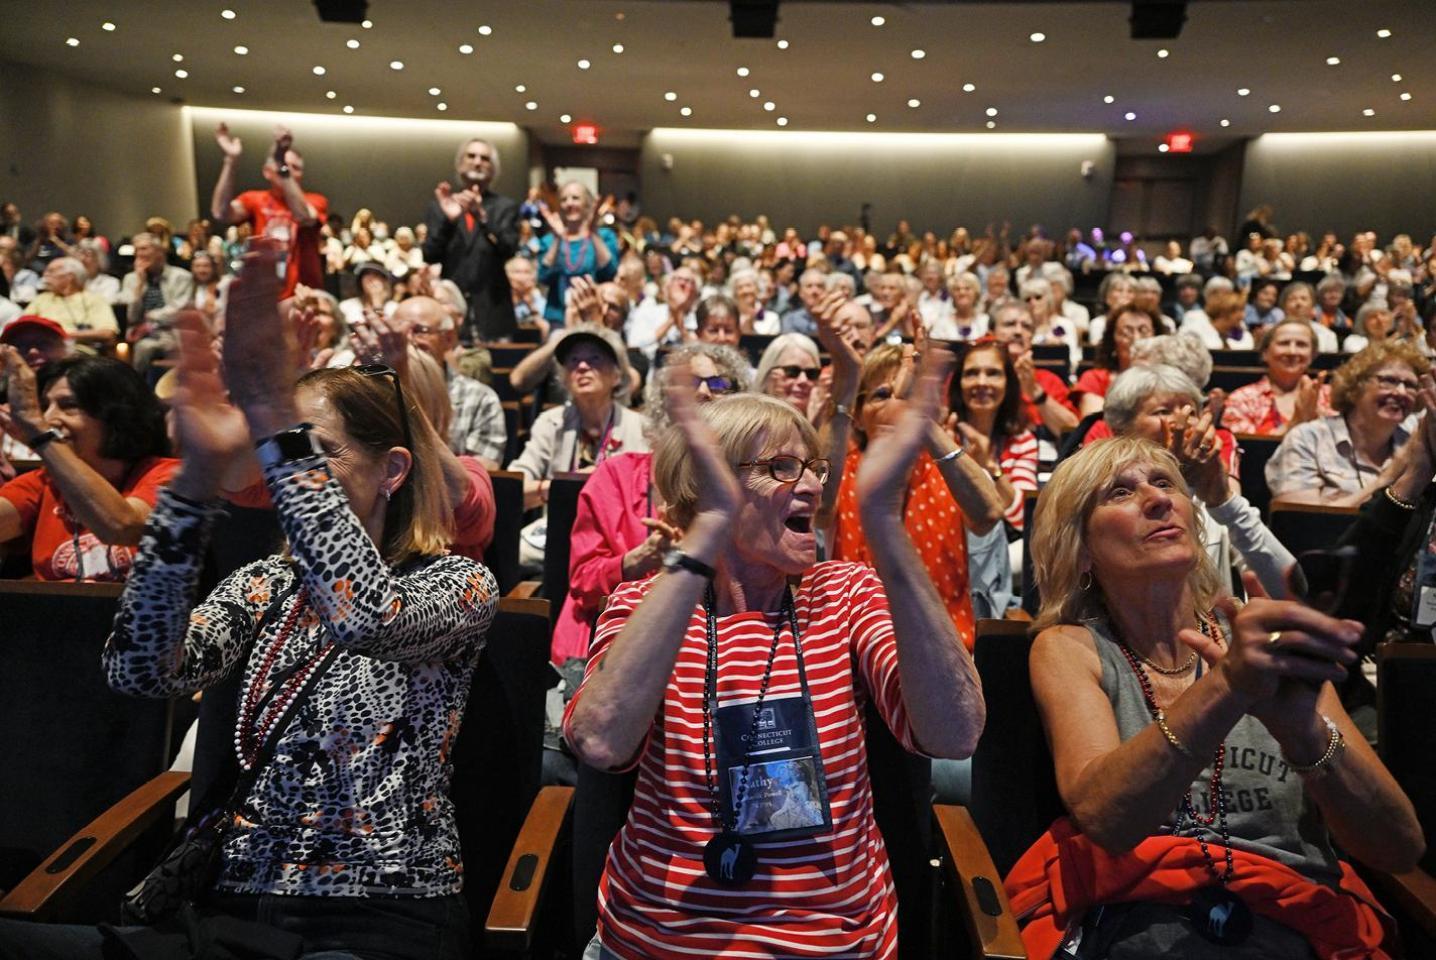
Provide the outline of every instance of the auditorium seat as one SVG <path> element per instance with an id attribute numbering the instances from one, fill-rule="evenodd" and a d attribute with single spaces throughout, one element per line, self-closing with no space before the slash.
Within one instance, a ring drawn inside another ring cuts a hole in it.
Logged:
<path id="1" fill-rule="evenodd" d="M 1240 453 L 1239 468 L 1241 492 L 1251 505 L 1257 508 L 1264 519 L 1268 517 L 1271 496 L 1265 473 L 1265 466 L 1282 441 L 1280 437 L 1239 434 L 1236 437 Z"/>
<path id="2" fill-rule="evenodd" d="M 1256 382 L 1266 375 L 1265 368 L 1257 366 L 1248 367 L 1244 366 L 1214 366 L 1207 384 L 1206 389 L 1220 389 L 1229 393 L 1239 388 Z"/>
<path id="3" fill-rule="evenodd" d="M 1048 370 L 1062 380 L 1064 384 L 1071 382 L 1071 350 L 1066 344 L 1037 344 L 1032 347 L 1034 365 L 1042 369 Z"/>
<path id="4" fill-rule="evenodd" d="M 553 475 L 549 488 L 547 511 L 547 529 L 542 578 L 543 594 L 553 605 L 556 616 L 568 592 L 571 546 L 570 538 L 576 518 L 579 495 L 591 474 L 582 472 L 564 472 Z"/>
<path id="5" fill-rule="evenodd" d="M 1359 514 L 1359 508 L 1321 504 L 1295 503 L 1277 498 L 1270 501 L 1268 526 L 1280 542 L 1295 555 L 1311 550 L 1334 548 Z"/>
<path id="6" fill-rule="evenodd" d="M 524 521 L 524 474 L 517 471 L 500 471 L 490 470 L 489 475 L 493 484 L 495 503 L 494 536 L 484 555 L 484 561 L 496 578 L 501 594 L 506 595 L 519 583 L 521 576 L 519 558 L 520 536 Z"/>

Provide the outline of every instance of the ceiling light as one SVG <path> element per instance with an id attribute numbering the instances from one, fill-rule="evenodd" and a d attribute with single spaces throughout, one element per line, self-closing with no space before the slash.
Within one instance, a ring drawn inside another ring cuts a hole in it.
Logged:
<path id="1" fill-rule="evenodd" d="M 1405 101 L 1410 101 L 1412 98 L 1412 94 L 1408 92 L 1404 92 L 1400 94 L 1400 100 Z"/>
<path id="2" fill-rule="evenodd" d="M 989 129 L 994 129 L 998 126 L 995 120 L 988 120 L 985 126 Z"/>
<path id="3" fill-rule="evenodd" d="M 223 9 L 220 14 L 223 19 L 230 20 L 234 20 L 236 17 L 236 13 L 231 9 Z"/>
<path id="4" fill-rule="evenodd" d="M 332 100 L 337 98 L 337 91 L 330 90 L 325 93 L 326 98 Z"/>
<path id="5" fill-rule="evenodd" d="M 763 105 L 763 109 L 768 112 L 774 111 L 776 107 L 775 103 L 772 101 L 766 101 Z"/>
<path id="6" fill-rule="evenodd" d="M 997 108 L 993 107 L 988 107 L 985 112 L 988 117 L 995 117 L 999 114 Z"/>
<path id="7" fill-rule="evenodd" d="M 1030 41 L 1034 43 L 1040 43 L 1045 41 L 1046 35 L 1041 32 L 1032 32 L 1029 37 Z"/>
<path id="8" fill-rule="evenodd" d="M 752 88 L 748 91 L 750 98 L 755 99 L 761 96 L 761 91 L 757 88 Z"/>
<path id="9" fill-rule="evenodd" d="M 580 70 L 588 70 L 591 66 L 591 62 L 586 59 L 581 59 L 577 61 L 577 65 Z"/>
<path id="10" fill-rule="evenodd" d="M 612 45 L 612 52 L 616 54 L 622 54 L 624 51 L 624 45 L 620 43 L 616 43 Z"/>
<path id="11" fill-rule="evenodd" d="M 789 121 L 787 117 L 783 117 L 779 116 L 776 120 L 777 125 L 781 127 L 788 125 Z"/>
<path id="12" fill-rule="evenodd" d="M 317 76 L 321 76 L 325 75 L 327 71 L 324 66 L 317 65 L 312 68 L 313 74 Z"/>
<path id="13" fill-rule="evenodd" d="M 1273 114 L 1281 112 L 1281 106 L 1278 104 L 1272 104 L 1268 106 L 1268 111 Z"/>
<path id="14" fill-rule="evenodd" d="M 886 22 L 884 17 L 879 15 L 880 16 L 873 16 L 870 20 L 871 25 L 875 27 L 882 27 Z"/>
<path id="15" fill-rule="evenodd" d="M 354 107 L 351 105 L 345 105 L 342 109 L 345 114 L 354 114 Z"/>
<path id="16" fill-rule="evenodd" d="M 685 106 L 680 109 L 680 114 L 684 117 L 688 117 L 692 115 L 692 107 Z"/>
<path id="17" fill-rule="evenodd" d="M 781 50 L 787 50 L 790 44 L 787 39 L 777 40 L 777 48 Z M 780 120 L 784 121 L 784 126 L 785 124 L 786 118 L 780 118 Z"/>
<path id="18" fill-rule="evenodd" d="M 1335 66 L 1340 64 L 1341 62 L 1340 58 L 1336 56 L 1331 56 L 1325 59 L 1328 66 Z"/>
<path id="19" fill-rule="evenodd" d="M 1170 52 L 1167 48 L 1162 48 L 1157 51 L 1157 57 L 1160 59 L 1165 59 L 1170 56 Z"/>
<path id="20" fill-rule="evenodd" d="M 366 19 L 361 22 L 360 26 L 364 29 L 368 30 L 373 28 L 373 21 L 369 19 Z"/>
<path id="21" fill-rule="evenodd" d="M 151 93 L 157 95 L 161 93 L 162 89 L 157 86 L 151 87 Z"/>
<path id="22" fill-rule="evenodd" d="M 390 61 L 389 67 L 395 71 L 400 71 L 404 69 L 404 63 L 398 60 Z"/>
<path id="23" fill-rule="evenodd" d="M 907 101 L 908 108 L 916 108 L 920 107 L 921 103 L 920 99 L 912 98 Z"/>
<path id="24" fill-rule="evenodd" d="M 672 91 L 669 91 L 664 94 L 664 100 L 671 102 L 676 101 L 678 96 L 676 92 Z"/>
<path id="25" fill-rule="evenodd" d="M 70 37 L 65 41 L 68 46 L 73 47 L 77 47 L 81 41 L 74 37 Z"/>
<path id="26" fill-rule="evenodd" d="M 570 114 L 564 113 L 566 114 L 561 114 L 559 118 L 561 122 L 566 124 L 571 122 L 572 118 Z"/>
<path id="27" fill-rule="evenodd" d="M 235 85 L 232 89 L 235 94 L 243 94 L 246 88 L 241 85 Z"/>
<path id="28" fill-rule="evenodd" d="M 1102 101 L 1106 104 L 1111 104 L 1115 102 L 1115 97 L 1111 95 L 1105 95 Z"/>
<path id="29" fill-rule="evenodd" d="M 346 46 L 351 50 L 360 48 L 360 41 L 352 38 L 346 41 Z"/>
<path id="30" fill-rule="evenodd" d="M 975 92 L 976 88 L 975 84 L 969 83 L 965 83 L 962 88 L 963 92 L 970 93 Z"/>
<path id="31" fill-rule="evenodd" d="M 1392 82 L 1401 82 L 1402 78 L 1402 74 L 1396 73 L 1391 75 Z"/>
<path id="32" fill-rule="evenodd" d="M 514 87 L 515 92 L 522 94 L 526 92 L 527 88 L 524 84 L 519 84 Z"/>
<path id="33" fill-rule="evenodd" d="M 447 111 L 448 107 L 447 103 L 441 101 L 436 104 L 436 109 L 439 111 Z"/>
<path id="34" fill-rule="evenodd" d="M 462 44 L 458 47 L 458 51 L 463 55 L 469 55 L 473 53 L 474 49 L 472 45 L 468 44 Z"/>
<path id="35" fill-rule="evenodd" d="M 177 69 L 174 73 L 175 78 L 183 79 L 187 78 L 189 74 L 188 74 L 187 70 L 181 69 Z"/>
<path id="36" fill-rule="evenodd" d="M 428 87 L 428 93 L 433 96 L 437 96 L 441 94 L 441 88 L 437 87 Z"/>
<path id="37" fill-rule="evenodd" d="M 915 49 L 910 52 L 911 59 L 918 60 L 924 59 L 926 55 L 925 50 L 919 49 Z"/>
<path id="38" fill-rule="evenodd" d="M 116 29 L 116 25 L 113 22 L 107 21 L 102 24 L 102 29 L 108 32 L 112 32 Z"/>
<path id="39" fill-rule="evenodd" d="M 877 120 L 877 115 L 872 113 L 866 114 L 866 121 L 869 123 L 875 123 Z"/>
<path id="40" fill-rule="evenodd" d="M 1128 112 L 1123 115 L 1127 121 L 1134 121 L 1136 118 L 1136 114 L 1133 112 Z"/>
<path id="41" fill-rule="evenodd" d="M 534 101 L 529 101 L 525 103 L 525 108 L 530 111 L 538 110 L 538 103 Z"/>
<path id="42" fill-rule="evenodd" d="M 1377 31 L 1378 38 L 1384 39 L 1388 38 L 1392 35 L 1392 31 L 1383 27 Z"/>
<path id="43" fill-rule="evenodd" d="M 737 76 L 741 78 L 746 78 L 750 73 L 750 69 L 744 66 L 739 66 L 736 71 Z"/>
<path id="44" fill-rule="evenodd" d="M 1371 117 L 1375 115 L 1375 110 L 1371 108 L 1365 108 L 1362 112 L 1365 117 Z"/>
<path id="45" fill-rule="evenodd" d="M 1160 153 L 1165 153 L 1169 152 L 1169 145 L 1164 142 L 1159 144 L 1157 148 Z"/>
<path id="46" fill-rule="evenodd" d="M 483 36 L 490 36 L 493 32 L 491 26 L 485 24 L 480 26 L 476 29 L 478 33 Z"/>
<path id="47" fill-rule="evenodd" d="M 237 55 L 243 56 L 248 54 L 249 51 L 246 45 L 238 45 L 233 48 L 233 52 Z"/>
<path id="48" fill-rule="evenodd" d="M 875 72 L 871 74 L 871 80 L 876 83 L 884 82 L 884 75 L 880 72 Z"/>
<path id="49" fill-rule="evenodd" d="M 1247 88 L 1243 87 L 1244 88 L 1238 88 L 1236 92 L 1238 96 L 1244 97 L 1249 95 L 1251 91 Z"/>
<path id="50" fill-rule="evenodd" d="M 1230 120 L 1223 118 L 1219 123 L 1220 126 L 1225 128 L 1230 126 Z"/>
<path id="51" fill-rule="evenodd" d="M 178 63 L 183 61 L 185 57 L 181 54 L 177 53 L 172 55 L 172 61 Z"/>

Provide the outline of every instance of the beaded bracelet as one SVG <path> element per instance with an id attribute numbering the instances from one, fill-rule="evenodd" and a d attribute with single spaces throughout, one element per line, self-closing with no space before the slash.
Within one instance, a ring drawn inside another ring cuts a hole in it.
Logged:
<path id="1" fill-rule="evenodd" d="M 1413 502 L 1409 502 L 1398 497 L 1392 492 L 1391 486 L 1387 486 L 1384 490 L 1384 494 L 1388 500 L 1401 509 L 1409 511 L 1415 511 L 1418 505 Z"/>
<path id="2" fill-rule="evenodd" d="M 1156 725 L 1170 744 L 1187 759 L 1196 759 L 1189 749 L 1180 741 L 1167 725 L 1166 718 L 1164 710 L 1157 709 L 1155 719 Z"/>
<path id="3" fill-rule="evenodd" d="M 1297 765 L 1287 759 L 1288 768 L 1299 774 L 1308 774 L 1316 772 L 1327 766 L 1344 747 L 1345 743 L 1344 737 L 1340 729 L 1333 720 L 1322 714 L 1322 719 L 1330 733 L 1326 751 L 1320 758 L 1310 765 Z"/>

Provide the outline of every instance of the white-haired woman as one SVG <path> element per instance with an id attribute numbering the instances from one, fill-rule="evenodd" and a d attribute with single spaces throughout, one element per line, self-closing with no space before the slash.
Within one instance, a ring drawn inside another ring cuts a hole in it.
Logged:
<path id="1" fill-rule="evenodd" d="M 1031 312 L 1034 323 L 1033 345 L 1065 345 L 1068 349 L 1071 362 L 1074 370 L 1081 360 L 1082 352 L 1076 326 L 1070 323 L 1058 312 L 1052 293 L 1052 282 L 1040 276 L 1034 276 L 1024 281 L 1019 288 L 1019 297 Z"/>
<path id="2" fill-rule="evenodd" d="M 982 284 L 976 274 L 969 272 L 958 272 L 947 281 L 947 288 L 951 298 L 951 314 L 942 321 L 933 324 L 928 333 L 930 338 L 940 340 L 963 341 L 978 339 L 987 334 L 989 327 L 989 315 L 979 311 L 978 306 L 982 297 Z"/>
<path id="3" fill-rule="evenodd" d="M 1332 686 L 1355 661 L 1361 624 L 1331 618 L 1298 603 L 1256 599 L 1240 607 L 1224 596 L 1223 581 L 1200 543 L 1195 508 L 1176 457 L 1141 438 L 1118 438 L 1088 448 L 1058 466 L 1038 505 L 1031 547 L 1042 604 L 1030 664 L 1033 690 L 1052 750 L 1057 785 L 1067 812 L 1017 863 L 1006 882 L 1030 957 L 1049 957 L 1080 935 L 1084 949 L 1105 957 L 1313 957 L 1316 943 L 1324 956 L 1381 956 L 1382 918 L 1369 891 L 1335 852 L 1333 841 L 1347 854 L 1383 871 L 1409 870 L 1425 847 L 1412 805 L 1348 718 Z"/>
<path id="4" fill-rule="evenodd" d="M 543 318 L 552 327 L 564 327 L 569 283 L 574 276 L 585 276 L 597 283 L 611 281 L 616 277 L 619 257 L 618 239 L 611 228 L 601 225 L 609 210 L 607 203 L 600 205 L 587 187 L 576 181 L 569 181 L 560 188 L 558 212 L 544 205 L 540 208 L 549 230 L 542 240 L 539 258 L 539 282 L 548 289 Z"/>
<path id="5" fill-rule="evenodd" d="M 26 310 L 28 314 L 43 316 L 60 324 L 73 341 L 93 347 L 103 347 L 113 344 L 119 335 L 118 325 L 112 307 L 100 296 L 87 290 L 88 273 L 81 260 L 64 255 L 49 262 L 42 275 L 46 289 L 35 297 Z"/>
<path id="6" fill-rule="evenodd" d="M 1133 303 L 1137 290 L 1136 282 L 1129 274 L 1117 271 L 1111 271 L 1103 278 L 1098 288 L 1097 299 L 1102 308 L 1102 313 L 1092 317 L 1088 327 L 1087 338 L 1088 345 L 1098 346 L 1102 343 L 1109 320 L 1119 311 Z"/>
<path id="7" fill-rule="evenodd" d="M 764 307 L 761 298 L 758 272 L 750 268 L 739 268 L 732 273 L 729 284 L 731 295 L 738 306 L 741 334 L 776 335 L 781 331 L 781 320 L 775 312 Z"/>
<path id="8" fill-rule="evenodd" d="M 803 334 L 790 333 L 778 336 L 768 345 L 761 357 L 753 381 L 755 391 L 785 400 L 805 416 L 809 416 L 810 399 L 822 370 L 819 348 L 815 341 Z"/>
<path id="9" fill-rule="evenodd" d="M 956 759 L 970 755 L 986 715 L 978 677 L 904 527 L 901 514 L 908 470 L 936 411 L 941 372 L 932 357 L 918 388 L 919 401 L 868 447 L 858 482 L 861 515 L 873 548 L 876 569 L 842 562 L 818 563 L 814 521 L 829 469 L 810 423 L 789 404 L 756 394 L 726 397 L 698 409 L 679 376 L 669 394 L 673 428 L 658 445 L 654 473 L 671 522 L 683 530 L 681 546 L 666 557 L 662 575 L 619 588 L 599 619 L 586 676 L 566 715 L 566 737 L 582 760 L 602 770 L 639 770 L 630 816 L 611 848 L 600 887 L 598 935 L 587 956 L 675 960 L 747 944 L 763 955 L 887 958 L 897 955 L 896 902 L 884 843 L 875 823 L 865 757 L 864 704 L 870 702 L 905 748 Z M 753 757 L 755 724 L 768 718 L 761 759 Z"/>

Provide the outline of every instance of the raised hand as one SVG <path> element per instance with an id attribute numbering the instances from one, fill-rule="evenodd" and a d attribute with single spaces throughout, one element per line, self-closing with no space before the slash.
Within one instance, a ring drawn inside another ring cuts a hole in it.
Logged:
<path id="1" fill-rule="evenodd" d="M 587 276 L 573 276 L 569 282 L 569 296 L 565 314 L 571 314 L 576 322 L 597 324 L 602 322 L 603 307 L 598 294 L 597 287 Z"/>
<path id="2" fill-rule="evenodd" d="M 609 195 L 600 203 L 595 204 L 588 226 L 589 233 L 596 233 L 599 227 L 603 225 L 605 220 L 615 209 L 615 204 L 613 196 Z"/>
<path id="3" fill-rule="evenodd" d="M 566 227 L 561 216 L 545 203 L 540 202 L 539 207 L 540 213 L 548 227 L 554 236 L 554 243 L 560 242 L 566 233 Z"/>
<path id="4" fill-rule="evenodd" d="M 717 529 L 728 530 L 742 496 L 739 481 L 725 459 L 713 430 L 701 417 L 693 386 L 694 380 L 691 369 L 687 363 L 673 364 L 666 379 L 665 406 L 674 427 L 682 432 L 693 467 L 693 478 L 697 496 L 694 523 L 706 519 Z"/>
<path id="5" fill-rule="evenodd" d="M 179 339 L 177 374 L 178 386 L 172 402 L 179 444 L 187 472 L 217 482 L 235 462 L 247 456 L 252 446 L 249 429 L 242 413 L 229 402 L 209 329 L 201 315 L 195 311 L 185 311 L 176 317 L 175 326 Z"/>
<path id="6" fill-rule="evenodd" d="M 1014 367 L 1024 396 L 1029 399 L 1041 392 L 1038 386 L 1035 375 L 1035 365 L 1032 352 L 1028 350 L 1014 360 Z"/>
<path id="7" fill-rule="evenodd" d="M 870 437 L 857 474 L 857 493 L 861 509 L 866 510 L 874 508 L 891 511 L 899 516 L 907 485 L 907 479 L 918 450 L 927 437 L 939 408 L 939 398 L 942 386 L 952 362 L 952 354 L 946 348 L 934 347 L 924 355 L 908 402 L 891 427 Z"/>
<path id="8" fill-rule="evenodd" d="M 33 440 L 36 435 L 46 429 L 40 401 L 35 373 L 15 347 L 6 345 L 0 355 L 8 381 L 7 405 L 0 413 L 0 427 L 13 438 L 22 443 Z"/>
<path id="9" fill-rule="evenodd" d="M 681 538 L 681 530 L 659 518 L 642 518 L 641 522 L 650 531 L 646 539 L 623 556 L 621 563 L 622 574 L 626 580 L 639 579 L 658 569 L 661 564 L 664 553 Z"/>
<path id="10" fill-rule="evenodd" d="M 379 311 L 366 311 L 380 355 L 386 363 L 398 373 L 402 380 L 407 378 L 408 370 L 408 349 L 409 339 L 407 327 L 386 317 Z"/>
<path id="11" fill-rule="evenodd" d="M 293 135 L 289 128 L 283 125 L 276 125 L 274 132 L 273 156 L 276 164 L 283 165 L 286 155 L 293 143 Z"/>
<path id="12" fill-rule="evenodd" d="M 239 138 L 231 134 L 226 124 L 222 122 L 217 126 L 215 133 L 216 142 L 227 159 L 238 159 L 242 154 L 242 142 Z"/>
<path id="13" fill-rule="evenodd" d="M 1219 388 L 1212 388 L 1207 391 L 1204 409 L 1210 413 L 1214 424 L 1221 424 L 1227 396 L 1227 392 Z"/>
<path id="14" fill-rule="evenodd" d="M 1184 405 L 1163 424 L 1164 444 L 1176 457 L 1195 495 L 1208 506 L 1218 506 L 1229 498 L 1226 473 L 1220 456 L 1221 446 L 1211 410 L 1206 410 L 1198 419 L 1191 405 Z"/>
<path id="15" fill-rule="evenodd" d="M 1319 401 L 1321 389 L 1328 377 L 1328 371 L 1321 371 L 1314 376 L 1305 375 L 1298 384 L 1293 414 L 1290 422 L 1291 426 L 1316 419 L 1319 414 Z"/>
<path id="16" fill-rule="evenodd" d="M 436 187 L 434 193 L 435 198 L 441 210 L 446 218 L 451 221 L 455 220 L 464 212 L 462 203 L 454 194 L 451 184 L 447 181 L 442 181 Z"/>
<path id="17" fill-rule="evenodd" d="M 280 283 L 277 271 L 279 252 L 277 245 L 266 237 L 251 240 L 251 251 L 244 256 L 239 273 L 229 287 L 225 324 L 225 348 L 223 352 L 223 375 L 232 401 L 242 410 L 259 436 L 266 436 L 294 424 L 294 379 L 290 361 L 293 352 L 289 347 L 292 333 L 280 314 L 278 303 Z"/>
<path id="18" fill-rule="evenodd" d="M 990 474 L 994 465 L 993 459 L 994 450 L 991 438 L 971 425 L 956 419 L 956 414 L 949 414 L 949 420 L 955 427 L 955 438 L 977 465 Z"/>

